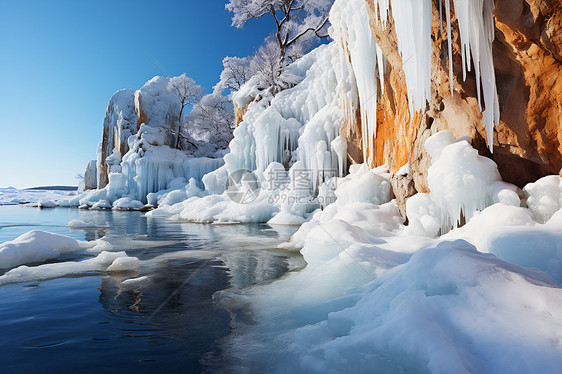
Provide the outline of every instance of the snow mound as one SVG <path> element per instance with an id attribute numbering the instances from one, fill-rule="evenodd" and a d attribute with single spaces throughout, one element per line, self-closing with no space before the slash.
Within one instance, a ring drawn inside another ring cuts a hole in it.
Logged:
<path id="1" fill-rule="evenodd" d="M 425 142 L 425 148 L 432 158 L 432 163 L 428 171 L 428 184 L 431 191 L 429 195 L 418 194 L 409 199 L 407 203 L 407 214 L 411 224 L 409 230 L 418 235 L 436 236 L 440 228 L 442 235 L 452 228 L 460 226 L 463 220 L 467 222 L 478 212 L 491 205 L 496 201 L 518 206 L 520 202 L 516 187 L 501 181 L 501 177 L 497 169 L 497 165 L 490 159 L 479 155 L 477 151 L 464 139 L 455 140 L 453 135 L 446 129 L 433 135 Z"/>
<path id="2" fill-rule="evenodd" d="M 528 197 L 526 202 L 528 207 L 533 213 L 534 219 L 541 223 L 546 223 L 554 214 L 556 212 L 562 208 L 562 177 L 554 175 L 544 177 L 533 183 L 531 183 L 524 187 L 524 191 L 527 193 Z"/>

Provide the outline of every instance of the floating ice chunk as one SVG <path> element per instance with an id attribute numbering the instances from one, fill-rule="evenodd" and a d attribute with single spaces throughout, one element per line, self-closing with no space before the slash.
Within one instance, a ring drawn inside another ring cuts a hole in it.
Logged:
<path id="1" fill-rule="evenodd" d="M 10 268 L 19 265 L 28 263 L 39 262 L 58 257 L 60 254 L 73 252 L 81 249 L 80 242 L 73 238 L 40 230 L 32 230 L 11 241 L 0 244 L 0 268 Z"/>
<path id="2" fill-rule="evenodd" d="M 58 278 L 74 274 L 81 274 L 94 271 L 104 271 L 107 265 L 119 257 L 126 256 L 125 252 L 111 253 L 103 252 L 95 258 L 93 258 L 79 262 L 70 261 L 66 262 L 38 265 L 40 266 L 32 267 L 23 265 L 9 271 L 0 277 L 0 285 L 18 282 L 25 282 L 41 280 Z"/>
<path id="3" fill-rule="evenodd" d="M 92 227 L 92 225 L 85 222 L 86 221 L 75 219 L 77 220 L 72 220 L 67 223 L 68 227 L 75 228 L 79 228 Z"/>
<path id="4" fill-rule="evenodd" d="M 89 249 L 90 252 L 97 252 L 97 253 L 105 251 L 112 251 L 113 249 L 113 245 L 108 242 L 107 240 L 102 238 L 103 239 L 98 239 L 94 241 L 94 246 Z"/>
<path id="5" fill-rule="evenodd" d="M 107 269 L 107 271 L 129 271 L 138 269 L 140 266 L 140 262 L 138 258 L 134 257 L 117 257 L 111 264 Z"/>
<path id="6" fill-rule="evenodd" d="M 96 258 L 93 259 L 94 262 L 101 265 L 108 266 L 112 264 L 116 259 L 124 257 L 127 257 L 127 254 L 123 251 L 118 252 L 114 252 L 102 251 L 102 252 L 98 254 Z"/>
<path id="7" fill-rule="evenodd" d="M 123 292 L 129 291 L 135 289 L 140 289 L 148 287 L 152 282 L 150 278 L 146 276 L 140 276 L 142 277 L 128 279 L 121 282 L 120 287 L 120 291 Z"/>
<path id="8" fill-rule="evenodd" d="M 38 207 L 41 208 L 53 208 L 57 206 L 57 203 L 51 200 L 42 200 L 38 202 Z"/>

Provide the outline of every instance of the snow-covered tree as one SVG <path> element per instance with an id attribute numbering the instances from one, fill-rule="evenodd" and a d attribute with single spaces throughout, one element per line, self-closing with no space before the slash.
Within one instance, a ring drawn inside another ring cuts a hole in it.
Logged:
<path id="1" fill-rule="evenodd" d="M 176 128 L 171 130 L 176 133 L 176 141 L 175 147 L 180 148 L 180 139 L 183 125 L 182 118 L 184 110 L 187 105 L 192 105 L 196 103 L 200 100 L 204 90 L 201 86 L 197 85 L 195 81 L 184 73 L 181 75 L 176 77 L 170 78 L 167 89 L 176 94 L 180 104 L 180 108 L 178 116 L 178 122 Z"/>
<path id="2" fill-rule="evenodd" d="M 194 107 L 188 118 L 189 124 L 188 132 L 191 138 L 202 141 L 206 141 L 215 145 L 222 150 L 227 147 L 229 142 L 232 138 L 232 130 L 234 126 L 233 106 L 229 98 L 222 95 L 218 92 L 204 96 Z"/>
<path id="3" fill-rule="evenodd" d="M 283 61 L 280 50 L 275 42 L 270 41 L 260 48 L 251 61 L 251 69 L 255 72 L 254 75 L 259 86 L 269 88 L 270 86 L 274 94 L 293 85 L 295 81 L 293 77 L 285 72 L 285 64 Z"/>
<path id="4" fill-rule="evenodd" d="M 203 93 L 204 89 L 195 82 L 192 78 L 189 77 L 188 78 L 184 72 L 182 75 L 176 77 L 170 78 L 168 85 L 168 90 L 175 93 L 180 101 L 180 106 L 179 119 L 181 123 L 181 121 L 184 110 L 187 105 L 191 105 L 199 101 Z"/>
<path id="5" fill-rule="evenodd" d="M 248 81 L 252 77 L 254 73 L 251 67 L 251 57 L 246 57 L 242 58 L 236 57 L 228 57 L 228 56 L 223 59 L 223 70 L 221 73 L 219 82 L 214 87 L 214 91 L 222 93 L 226 90 L 230 90 L 232 92 L 238 91 L 242 85 Z"/>
<path id="6" fill-rule="evenodd" d="M 225 9 L 233 13 L 232 21 L 232 25 L 239 28 L 243 27 L 248 20 L 255 18 L 260 18 L 266 15 L 271 15 L 275 25 L 275 29 L 274 36 L 278 46 L 281 60 L 283 61 L 291 55 L 291 49 L 295 47 L 299 49 L 298 45 L 316 37 L 322 38 L 327 36 L 327 28 L 329 24 L 329 12 L 334 0 L 230 0 Z"/>

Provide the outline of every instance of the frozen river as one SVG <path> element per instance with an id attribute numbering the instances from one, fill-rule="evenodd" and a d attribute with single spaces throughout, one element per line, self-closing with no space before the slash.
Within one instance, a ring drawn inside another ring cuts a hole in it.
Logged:
<path id="1" fill-rule="evenodd" d="M 278 244 L 287 240 L 296 228 L 273 229 L 266 225 L 205 225 L 146 218 L 140 212 L 94 211 L 60 208 L 43 210 L 18 206 L 0 206 L 0 243 L 11 240 L 28 231 L 38 229 L 70 236 L 80 240 L 95 240 L 103 237 L 113 251 L 126 251 L 128 255 L 139 258 L 141 265 L 137 271 L 110 273 L 103 271 L 93 271 L 56 278 L 40 277 L 36 281 L 0 285 L 0 360 L 3 372 L 81 372 L 184 372 L 219 371 L 231 365 L 236 366 L 236 362 L 225 362 L 220 345 L 229 337 L 233 315 L 212 300 L 216 291 L 228 289 L 243 289 L 279 278 L 288 271 L 303 266 L 301 255 L 277 249 Z M 93 256 L 85 251 L 63 255 L 46 263 L 59 263 L 85 260 Z M 130 289 L 123 286 L 122 280 L 147 276 L 150 280 Z M 88 223 L 88 228 L 74 229 L 67 226 L 68 222 L 77 219 Z M 245 314 L 244 310 L 237 310 L 236 319 Z"/>

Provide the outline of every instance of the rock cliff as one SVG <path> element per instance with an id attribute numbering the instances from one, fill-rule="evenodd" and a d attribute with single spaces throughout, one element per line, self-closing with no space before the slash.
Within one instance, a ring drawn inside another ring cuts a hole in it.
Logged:
<path id="1" fill-rule="evenodd" d="M 520 187 L 545 175 L 558 173 L 562 167 L 562 49 L 562 4 L 554 1 L 530 0 L 496 0 L 494 13 L 495 37 L 493 44 L 493 55 L 500 109 L 500 120 L 493 133 L 493 139 L 487 139 L 481 111 L 478 105 L 474 68 L 463 78 L 460 35 L 452 1 L 451 13 L 453 84 L 453 95 L 450 91 L 447 33 L 440 30 L 439 0 L 433 0 L 432 20 L 431 83 L 431 99 L 424 111 L 418 111 L 411 119 L 402 57 L 398 49 L 395 25 L 391 15 L 384 26 L 378 18 L 373 0 L 365 0 L 373 37 L 385 56 L 387 61 L 384 79 L 384 93 L 379 94 L 377 106 L 377 129 L 373 148 L 366 151 L 374 167 L 387 163 L 393 175 L 406 163 L 410 163 L 410 174 L 393 176 L 394 191 L 402 208 L 405 199 L 417 191 L 427 192 L 427 169 L 431 161 L 423 146 L 425 140 L 437 131 L 448 129 L 457 137 L 468 137 L 473 145 L 481 154 L 491 158 L 497 163 L 503 179 Z M 362 162 L 361 116 L 357 107 L 350 109 L 342 133 L 348 137 L 349 158 L 351 162 Z M 487 141 L 493 142 L 493 155 L 488 149 Z"/>
<path id="2" fill-rule="evenodd" d="M 128 138 L 132 135 L 137 133 L 137 115 L 135 109 L 135 94 L 133 89 L 124 89 L 116 92 L 112 97 L 109 102 L 104 121 L 103 128 L 102 140 L 98 147 L 97 172 L 97 188 L 102 188 L 106 186 L 108 182 L 109 167 L 106 160 L 116 149 L 122 157 L 129 151 Z"/>

